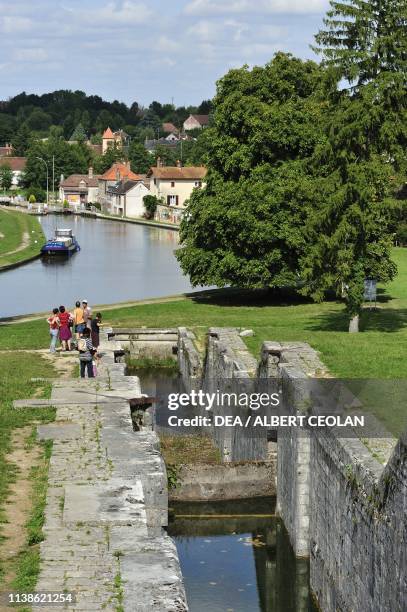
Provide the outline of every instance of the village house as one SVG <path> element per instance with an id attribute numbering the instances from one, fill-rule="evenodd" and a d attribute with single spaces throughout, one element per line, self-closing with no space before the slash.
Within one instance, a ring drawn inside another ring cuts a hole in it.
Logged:
<path id="1" fill-rule="evenodd" d="M 201 188 L 207 171 L 205 167 L 182 167 L 179 161 L 176 167 L 163 166 L 159 157 L 157 163 L 157 167 L 152 167 L 147 175 L 150 180 L 150 193 L 158 198 L 163 200 L 164 204 L 170 207 L 176 207 L 183 208 L 187 199 L 189 198 L 194 188 Z"/>
<path id="2" fill-rule="evenodd" d="M 109 126 L 104 132 L 102 136 L 102 154 L 105 154 L 109 147 L 114 146 L 121 148 L 126 145 L 127 145 L 129 136 L 122 130 L 120 130 L 113 132 Z"/>
<path id="3" fill-rule="evenodd" d="M 120 181 L 114 185 L 109 186 L 107 192 L 107 197 L 110 202 L 107 212 L 116 215 L 133 218 L 139 218 L 144 215 L 145 211 L 143 198 L 150 193 L 148 188 L 143 180 L 138 181 L 125 179 Z"/>
<path id="4" fill-rule="evenodd" d="M 154 153 L 158 145 L 171 149 L 175 150 L 179 142 L 179 138 L 175 134 L 171 133 L 166 137 L 163 137 L 159 139 L 146 139 L 144 143 L 144 147 L 149 153 Z"/>
<path id="5" fill-rule="evenodd" d="M 59 187 L 59 197 L 62 202 L 66 201 L 72 205 L 84 205 L 98 202 L 98 188 L 100 175 L 94 175 L 92 167 L 89 167 L 88 174 L 73 174 L 62 180 Z"/>
<path id="6" fill-rule="evenodd" d="M 5 145 L 4 147 L 0 147 L 0 157 L 11 156 L 12 156 L 13 151 L 12 146 L 10 143 L 5 143 Z"/>
<path id="7" fill-rule="evenodd" d="M 162 125 L 162 131 L 166 134 L 173 134 L 177 135 L 179 134 L 179 130 L 177 128 L 173 123 L 169 122 L 164 122 Z"/>
<path id="8" fill-rule="evenodd" d="M 19 186 L 26 166 L 26 157 L 16 157 L 8 155 L 0 158 L 0 166 L 7 166 L 11 169 L 13 174 L 12 183 L 12 188 L 15 188 Z"/>
<path id="9" fill-rule="evenodd" d="M 115 162 L 106 172 L 99 177 L 99 192 L 100 202 L 107 194 L 108 188 L 115 185 L 122 180 L 132 180 L 136 181 L 143 180 L 144 177 L 131 171 L 130 162 Z"/>
<path id="10" fill-rule="evenodd" d="M 209 124 L 209 115 L 200 115 L 192 114 L 184 121 L 183 126 L 184 131 L 188 131 L 196 129 L 201 129 L 206 128 Z"/>

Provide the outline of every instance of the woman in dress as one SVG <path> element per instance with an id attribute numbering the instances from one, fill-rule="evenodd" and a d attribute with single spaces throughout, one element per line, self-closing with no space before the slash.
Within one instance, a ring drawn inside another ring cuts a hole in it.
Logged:
<path id="1" fill-rule="evenodd" d="M 70 327 L 70 324 L 72 320 L 70 313 L 66 311 L 65 306 L 60 306 L 58 316 L 60 325 L 59 330 L 59 336 L 61 343 L 63 351 L 71 351 L 71 341 L 72 335 Z"/>

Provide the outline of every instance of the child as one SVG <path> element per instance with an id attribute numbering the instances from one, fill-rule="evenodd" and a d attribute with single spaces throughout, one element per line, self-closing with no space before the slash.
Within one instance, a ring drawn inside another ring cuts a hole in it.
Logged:
<path id="1" fill-rule="evenodd" d="M 50 349 L 50 353 L 56 353 L 56 345 L 59 333 L 59 329 L 60 325 L 58 316 L 59 312 L 59 308 L 54 308 L 51 316 L 46 320 L 49 324 L 49 328 L 51 338 Z"/>
<path id="2" fill-rule="evenodd" d="M 80 368 L 80 374 L 81 378 L 85 378 L 85 372 L 87 369 L 88 378 L 94 378 L 93 363 L 93 356 L 96 351 L 93 346 L 90 336 L 90 332 L 89 328 L 85 328 L 82 336 L 78 341 L 78 345 Z"/>

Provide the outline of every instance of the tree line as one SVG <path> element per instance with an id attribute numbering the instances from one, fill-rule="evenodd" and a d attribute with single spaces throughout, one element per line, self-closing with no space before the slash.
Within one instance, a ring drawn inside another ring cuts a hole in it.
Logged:
<path id="1" fill-rule="evenodd" d="M 131 136 L 140 141 L 146 138 L 155 138 L 160 131 L 163 122 L 172 122 L 179 130 L 189 114 L 210 114 L 212 107 L 211 100 L 204 100 L 197 106 L 182 106 L 176 107 L 172 104 L 163 104 L 155 100 L 146 108 L 134 101 L 130 106 L 116 100 L 109 102 L 96 95 L 86 95 L 84 91 L 59 90 L 39 95 L 23 92 L 2 103 L 0 109 L 0 144 L 11 142 L 21 128 L 25 132 L 29 132 L 40 138 L 46 137 L 50 134 L 57 134 L 67 140 L 72 139 L 78 129 L 83 136 L 89 137 L 95 143 L 99 142 L 103 131 L 109 126 L 114 130 L 122 129 Z"/>

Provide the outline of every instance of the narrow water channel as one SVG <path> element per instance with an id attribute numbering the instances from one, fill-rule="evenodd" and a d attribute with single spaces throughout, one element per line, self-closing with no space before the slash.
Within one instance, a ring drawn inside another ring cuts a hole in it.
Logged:
<path id="1" fill-rule="evenodd" d="M 287 533 L 282 522 L 275 514 L 275 498 L 256 498 L 254 499 L 205 503 L 170 502 L 170 516 L 168 532 L 175 542 L 179 556 L 190 612 L 318 612 L 311 600 L 309 589 L 309 564 L 307 560 L 299 560 L 295 558 Z M 152 397 L 159 397 L 163 391 L 171 389 L 179 380 L 177 371 L 166 368 L 146 369 L 128 366 L 127 374 L 138 375 L 144 393 Z M 166 427 L 160 427 L 159 400 L 155 410 L 155 428 L 166 432 Z"/>
<path id="2" fill-rule="evenodd" d="M 271 498 L 209 503 L 172 503 L 168 532 L 176 543 L 186 590 L 190 612 L 316 612 L 309 594 L 309 565 L 307 561 L 295 559 L 283 524 L 275 515 L 275 500 Z"/>

